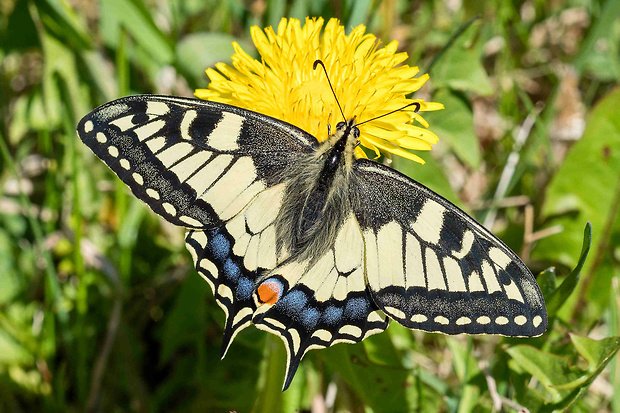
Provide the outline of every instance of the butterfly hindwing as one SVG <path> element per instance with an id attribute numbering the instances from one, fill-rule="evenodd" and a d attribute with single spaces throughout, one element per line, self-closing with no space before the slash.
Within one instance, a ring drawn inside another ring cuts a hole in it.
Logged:
<path id="1" fill-rule="evenodd" d="M 366 270 L 369 287 L 374 302 L 393 319 L 410 328 L 454 334 L 463 333 L 485 333 L 512 336 L 534 336 L 542 334 L 546 330 L 547 318 L 543 298 L 531 272 L 513 252 L 488 231 L 448 201 L 409 178 L 383 165 L 367 160 L 360 160 L 354 164 L 354 192 L 358 198 L 356 214 L 363 232 L 366 249 Z"/>
<path id="2" fill-rule="evenodd" d="M 270 302 L 260 305 L 254 314 L 252 321 L 257 327 L 280 336 L 287 350 L 287 370 L 284 386 L 285 390 L 290 383 L 301 359 L 308 350 L 327 347 L 341 342 L 356 343 L 387 328 L 389 320 L 381 313 L 368 292 L 364 271 L 364 245 L 361 232 L 355 216 L 351 212 L 338 230 L 334 245 L 319 258 L 304 262 L 294 261 L 285 262 L 273 270 L 266 276 L 261 285 L 271 286 L 279 294 L 274 305 Z"/>
<path id="3" fill-rule="evenodd" d="M 288 258 L 288 251 L 277 246 L 275 224 L 281 206 L 284 184 L 278 184 L 260 193 L 239 213 L 219 228 L 204 231 L 190 230 L 186 237 L 186 244 L 193 258 L 197 271 L 210 285 L 217 302 L 226 314 L 226 322 L 221 355 L 225 355 L 232 341 L 238 332 L 249 325 L 256 308 L 253 296 L 257 282 L 267 272 Z"/>
<path id="4" fill-rule="evenodd" d="M 82 119 L 77 127 L 79 136 L 131 189 L 136 196 L 148 204 L 154 211 L 174 224 L 191 228 L 214 228 L 220 226 L 239 212 L 252 198 L 265 189 L 283 181 L 282 171 L 299 157 L 310 152 L 317 143 L 315 138 L 289 124 L 250 111 L 227 105 L 195 99 L 148 95 L 138 95 L 115 100 L 96 109 Z"/>

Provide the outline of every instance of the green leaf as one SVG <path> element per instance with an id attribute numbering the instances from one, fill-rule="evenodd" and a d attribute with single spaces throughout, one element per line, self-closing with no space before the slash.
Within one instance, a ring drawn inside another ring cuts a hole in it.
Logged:
<path id="1" fill-rule="evenodd" d="M 445 109 L 437 112 L 429 112 L 424 114 L 425 119 L 429 122 L 433 131 L 440 139 L 440 145 L 444 140 L 449 144 L 456 155 L 462 161 L 472 168 L 476 168 L 480 166 L 481 160 L 481 154 L 478 139 L 474 131 L 472 110 L 464 99 L 445 89 L 441 89 L 433 94 L 433 101 L 444 103 Z"/>
<path id="2" fill-rule="evenodd" d="M 538 275 L 536 278 L 536 280 L 540 287 L 543 295 L 546 301 L 556 289 L 556 280 L 557 280 L 555 268 L 553 267 L 549 267 Z"/>
<path id="3" fill-rule="evenodd" d="M 572 382 L 583 377 L 584 371 L 576 367 L 571 366 L 568 360 L 564 358 L 551 353 L 545 352 L 528 345 L 517 345 L 506 350 L 517 365 L 535 377 L 544 385 L 546 390 L 553 396 L 557 403 L 570 393 L 557 388 L 557 386 Z"/>
<path id="4" fill-rule="evenodd" d="M 585 265 L 582 270 L 583 274 L 578 286 L 577 291 L 597 272 L 591 265 L 602 263 L 601 258 L 606 257 L 611 235 L 619 230 L 620 182 L 620 117 L 616 114 L 620 103 L 620 88 L 616 88 L 598 103 L 590 115 L 582 138 L 572 148 L 560 169 L 553 178 L 546 192 L 542 212 L 542 216 L 549 217 L 548 225 L 560 225 L 565 229 L 562 233 L 539 240 L 532 254 L 535 259 L 560 262 L 571 267 L 577 265 L 583 238 L 582 234 L 583 222 L 590 220 L 593 228 L 592 245 L 595 258 Z M 602 308 L 607 305 L 611 278 L 609 278 L 604 288 L 599 288 L 593 296 L 595 304 Z M 563 311 L 572 311 L 575 299 L 583 293 L 572 295 Z"/>
<path id="5" fill-rule="evenodd" d="M 145 7 L 143 3 L 139 0 L 102 0 L 100 4 L 102 19 L 102 30 L 107 42 L 116 47 L 119 39 L 118 32 L 121 27 L 127 31 L 140 46 L 144 50 L 161 64 L 167 64 L 172 62 L 174 57 L 174 52 L 171 44 L 164 34 L 157 26 L 154 22 L 149 11 Z"/>
<path id="6" fill-rule="evenodd" d="M 569 389 L 584 388 L 590 385 L 599 374 L 600 374 L 620 348 L 620 337 L 611 337 L 603 339 L 599 341 L 571 334 L 570 337 L 573 344 L 582 357 L 583 357 L 589 362 L 589 374 L 586 374 L 573 381 L 563 384 L 554 386 L 559 389 Z"/>
<path id="7" fill-rule="evenodd" d="M 409 371 L 399 366 L 385 366 L 376 364 L 369 359 L 361 344 L 351 345 L 338 344 L 322 351 L 321 355 L 330 369 L 338 373 L 348 385 L 352 387 L 363 401 L 376 412 L 403 411 L 409 410 L 404 388 L 411 386 L 408 383 Z"/>
<path id="8" fill-rule="evenodd" d="M 599 340 L 595 340 L 590 338 L 581 336 L 574 334 L 570 334 L 570 339 L 580 355 L 589 362 L 590 371 L 591 370 L 600 372 L 607 364 L 620 348 L 620 337 L 610 337 Z"/>
<path id="9" fill-rule="evenodd" d="M 47 30 L 73 50 L 77 51 L 91 48 L 91 37 L 88 28 L 83 20 L 80 16 L 71 6 L 67 0 L 41 0 L 33 2 L 36 6 L 39 12 L 40 18 Z"/>
<path id="10" fill-rule="evenodd" d="M 13 10 L 9 17 L 4 30 L 0 31 L 1 35 L 0 44 L 5 51 L 9 52 L 16 49 L 40 48 L 40 43 L 39 36 L 30 12 L 28 9 L 29 2 L 25 1 L 17 1 Z"/>
<path id="11" fill-rule="evenodd" d="M 456 90 L 463 91 L 470 91 L 482 96 L 487 96 L 493 94 L 493 89 L 488 76 L 482 64 L 482 59 L 481 42 L 476 37 L 478 30 L 478 25 L 472 24 L 450 47 L 432 68 L 431 75 L 434 84 L 439 87 L 445 87 Z M 477 39 L 479 43 L 475 43 Z"/>
<path id="12" fill-rule="evenodd" d="M 572 293 L 577 285 L 581 271 L 584 265 L 590 249 L 592 236 L 592 226 L 590 222 L 588 222 L 584 230 L 583 242 L 582 249 L 578 263 L 574 270 L 570 274 L 555 291 L 554 291 L 546 302 L 547 310 L 549 317 L 554 316 Z"/>

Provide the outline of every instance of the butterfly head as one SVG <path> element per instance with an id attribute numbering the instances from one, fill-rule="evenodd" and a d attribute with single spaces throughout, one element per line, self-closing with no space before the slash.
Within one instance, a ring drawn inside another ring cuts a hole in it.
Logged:
<path id="1" fill-rule="evenodd" d="M 329 143 L 333 150 L 345 155 L 346 160 L 353 160 L 354 154 L 353 149 L 357 146 L 360 133 L 356 123 L 355 118 L 348 119 L 350 120 L 339 122 L 336 126 L 335 131 L 329 138 Z"/>

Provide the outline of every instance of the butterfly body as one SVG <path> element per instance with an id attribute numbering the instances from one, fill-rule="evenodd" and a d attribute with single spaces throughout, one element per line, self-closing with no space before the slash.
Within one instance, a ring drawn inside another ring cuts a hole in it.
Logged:
<path id="1" fill-rule="evenodd" d="M 340 123 L 324 142 L 285 122 L 233 106 L 193 99 L 143 95 L 119 99 L 94 110 L 78 124 L 78 135 L 151 209 L 172 223 L 188 228 L 186 243 L 200 275 L 210 284 L 216 300 L 226 315 L 223 343 L 224 355 L 238 332 L 251 324 L 282 337 L 288 354 L 285 388 L 289 386 L 301 358 L 309 350 L 345 342 L 354 343 L 386 329 L 390 318 L 408 327 L 447 334 L 484 333 L 512 336 L 536 336 L 545 332 L 547 321 L 543 297 L 530 270 L 507 246 L 453 204 L 413 180 L 384 165 L 353 156 L 359 132 L 354 120 Z"/>

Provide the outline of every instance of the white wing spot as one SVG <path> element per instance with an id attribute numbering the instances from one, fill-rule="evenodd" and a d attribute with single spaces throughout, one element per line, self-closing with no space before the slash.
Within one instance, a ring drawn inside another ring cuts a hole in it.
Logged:
<path id="1" fill-rule="evenodd" d="M 513 261 L 505 252 L 500 249 L 496 247 L 489 248 L 489 256 L 492 261 L 497 265 L 503 269 L 506 269 L 508 265 Z"/>
<path id="2" fill-rule="evenodd" d="M 98 142 L 103 143 L 107 142 L 107 137 L 104 133 L 100 132 L 99 131 L 96 135 L 96 138 Z"/>
<path id="3" fill-rule="evenodd" d="M 151 188 L 147 188 L 146 190 L 146 194 L 150 197 L 156 200 L 159 200 L 160 198 L 160 197 L 159 193 L 155 190 Z"/>
<path id="4" fill-rule="evenodd" d="M 396 308 L 389 306 L 385 306 L 387 307 L 384 307 L 385 312 L 392 316 L 397 318 L 404 319 L 405 317 L 405 313 L 402 311 Z"/>
<path id="5" fill-rule="evenodd" d="M 473 232 L 469 230 L 466 230 L 463 235 L 463 238 L 461 244 L 461 250 L 457 251 L 454 251 L 452 255 L 459 260 L 464 258 L 470 251 L 474 241 L 475 237 Z"/>
<path id="6" fill-rule="evenodd" d="M 373 311 L 368 315 L 367 320 L 369 322 L 382 322 L 384 319 L 378 311 Z"/>
<path id="7" fill-rule="evenodd" d="M 191 139 L 191 137 L 189 133 L 189 129 L 194 120 L 197 116 L 197 111 L 195 110 L 188 110 L 183 116 L 180 127 L 181 137 L 184 139 Z"/>
<path id="8" fill-rule="evenodd" d="M 184 215 L 179 217 L 179 220 L 186 224 L 187 224 L 194 227 L 202 227 L 203 225 L 201 222 L 191 217 Z"/>
<path id="9" fill-rule="evenodd" d="M 162 116 L 168 113 L 169 109 L 168 105 L 162 102 L 154 101 L 149 101 L 148 100 L 147 105 L 146 113 L 155 115 Z"/>
<path id="10" fill-rule="evenodd" d="M 490 323 L 491 321 L 491 319 L 487 316 L 479 316 L 476 321 L 478 324 L 485 325 Z"/>
<path id="11" fill-rule="evenodd" d="M 203 231 L 196 231 L 192 233 L 191 238 L 193 240 L 197 242 L 203 248 L 205 248 L 208 242 L 208 239 L 206 235 Z"/>
<path id="12" fill-rule="evenodd" d="M 237 150 L 238 148 L 237 142 L 242 128 L 244 119 L 242 116 L 229 112 L 222 112 L 222 117 L 212 132 L 207 138 L 209 146 L 215 149 L 223 151 Z"/>
<path id="13" fill-rule="evenodd" d="M 446 325 L 450 324 L 449 323 L 449 319 L 443 316 L 436 316 L 434 319 L 435 322 L 439 324 Z"/>
<path id="14" fill-rule="evenodd" d="M 428 319 L 428 317 L 422 314 L 415 314 L 409 319 L 413 322 L 420 323 L 426 322 Z"/>
<path id="15" fill-rule="evenodd" d="M 163 202 L 162 206 L 166 212 L 167 213 L 172 216 L 176 216 L 177 212 L 176 208 L 171 204 L 167 202 Z"/>
<path id="16" fill-rule="evenodd" d="M 411 225 L 412 230 L 423 240 L 433 244 L 438 244 L 440 240 L 441 229 L 442 229 L 446 208 L 434 200 L 428 199 L 424 204 L 415 221 Z"/>
<path id="17" fill-rule="evenodd" d="M 504 316 L 500 316 L 496 318 L 495 323 L 499 325 L 504 325 L 508 324 L 509 320 Z"/>
<path id="18" fill-rule="evenodd" d="M 114 146 L 109 146 L 108 148 L 108 152 L 110 155 L 111 156 L 115 158 L 119 156 L 119 153 L 118 148 L 117 148 Z"/>
<path id="19" fill-rule="evenodd" d="M 229 287 L 224 284 L 220 284 L 218 287 L 217 292 L 221 297 L 229 299 L 232 303 L 233 299 L 233 295 L 232 291 Z"/>
<path id="20" fill-rule="evenodd" d="M 300 336 L 297 330 L 293 328 L 289 328 L 288 331 L 291 337 L 292 345 L 292 352 L 293 354 L 297 354 L 299 350 L 301 339 L 300 341 Z"/>
<path id="21" fill-rule="evenodd" d="M 315 331 L 312 335 L 312 337 L 316 337 L 323 341 L 328 342 L 332 339 L 332 333 L 327 330 L 323 329 L 320 329 Z"/>
<path id="22" fill-rule="evenodd" d="M 139 185 L 143 185 L 144 183 L 143 177 L 139 174 L 135 172 L 132 175 L 133 178 L 135 182 Z"/>
<path id="23" fill-rule="evenodd" d="M 273 325 L 275 327 L 282 330 L 286 330 L 286 326 L 281 322 L 273 318 L 265 318 L 264 321 L 269 323 Z"/>
<path id="24" fill-rule="evenodd" d="M 132 120 L 134 116 L 135 115 L 129 114 L 131 115 L 124 116 L 114 120 L 109 123 L 116 126 L 123 132 L 135 126 Z"/>
<path id="25" fill-rule="evenodd" d="M 515 324 L 519 325 L 520 326 L 524 325 L 527 321 L 527 319 L 525 316 L 521 315 L 517 316 L 514 319 Z"/>
<path id="26" fill-rule="evenodd" d="M 346 325 L 342 327 L 341 327 L 338 332 L 340 334 L 345 334 L 353 336 L 357 338 L 361 337 L 362 333 L 362 331 L 359 327 L 351 325 Z"/>
<path id="27" fill-rule="evenodd" d="M 534 317 L 532 321 L 533 321 L 533 323 L 534 327 L 538 327 L 542 322 L 542 317 L 538 315 Z"/>
<path id="28" fill-rule="evenodd" d="M 89 120 L 84 123 L 84 132 L 88 133 L 92 131 L 94 127 L 93 121 Z"/>
<path id="29" fill-rule="evenodd" d="M 463 316 L 456 320 L 456 324 L 459 325 L 467 325 L 471 323 L 473 321 L 468 317 Z"/>
<path id="30" fill-rule="evenodd" d="M 128 160 L 123 158 L 122 160 L 121 158 L 119 162 L 121 167 L 127 170 L 129 170 L 131 165 L 130 164 Z"/>

